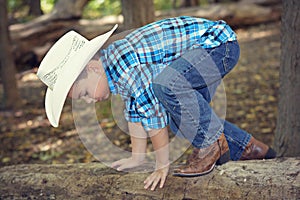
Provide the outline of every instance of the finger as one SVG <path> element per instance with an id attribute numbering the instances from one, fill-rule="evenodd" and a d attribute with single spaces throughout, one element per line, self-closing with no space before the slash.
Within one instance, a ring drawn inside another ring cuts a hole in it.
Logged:
<path id="1" fill-rule="evenodd" d="M 117 169 L 119 171 L 133 167 L 131 165 L 131 164 L 126 163 L 122 163 Z"/>
<path id="2" fill-rule="evenodd" d="M 148 189 L 152 182 L 153 181 L 147 180 L 143 183 L 145 183 L 144 189 Z"/>
<path id="3" fill-rule="evenodd" d="M 113 167 L 117 169 L 116 170 L 120 171 L 129 167 L 128 160 L 129 159 L 123 159 L 118 161 L 117 160 L 114 164 L 113 162 Z"/>
<path id="4" fill-rule="evenodd" d="M 156 177 L 155 178 L 152 185 L 151 189 L 152 191 L 155 190 L 155 189 L 161 178 L 160 176 Z"/>
<path id="5" fill-rule="evenodd" d="M 124 159 L 120 159 L 122 160 L 115 161 L 115 162 L 111 164 L 111 167 L 115 168 L 116 167 L 120 165 L 124 162 Z"/>
<path id="6" fill-rule="evenodd" d="M 163 188 L 164 184 L 166 180 L 166 176 L 164 174 L 160 181 L 160 188 Z"/>
<path id="7" fill-rule="evenodd" d="M 160 180 L 160 175 L 156 173 L 154 173 L 150 175 L 145 181 L 146 184 L 145 184 L 144 188 L 147 189 L 151 186 L 151 190 L 153 191 L 156 187 L 158 183 Z"/>
<path id="8" fill-rule="evenodd" d="M 151 181 L 153 179 L 154 173 L 151 173 L 146 179 L 144 182 L 145 183 Z"/>
<path id="9" fill-rule="evenodd" d="M 125 159 L 124 162 L 123 161 L 117 169 L 119 171 L 126 169 L 132 168 L 138 166 L 138 164 L 127 159 Z"/>
<path id="10" fill-rule="evenodd" d="M 147 189 L 148 189 L 151 184 L 152 184 L 153 180 L 153 176 L 151 173 L 151 175 L 147 177 L 148 178 L 144 181 L 145 185 L 144 188 Z"/>

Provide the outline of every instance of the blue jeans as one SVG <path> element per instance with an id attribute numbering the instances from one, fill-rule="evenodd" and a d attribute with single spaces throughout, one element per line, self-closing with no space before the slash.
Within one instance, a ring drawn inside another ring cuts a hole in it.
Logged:
<path id="1" fill-rule="evenodd" d="M 230 151 L 231 160 L 239 160 L 243 151 L 250 140 L 251 135 L 233 124 L 219 117 L 210 106 L 211 101 L 217 88 L 220 84 L 222 79 L 227 73 L 233 69 L 237 62 L 239 57 L 239 46 L 237 41 L 231 41 L 223 44 L 215 48 L 207 49 L 199 48 L 191 50 L 185 53 L 166 68 L 156 77 L 153 83 L 153 92 L 166 109 L 170 117 L 170 127 L 173 133 L 180 137 L 188 139 L 195 148 L 205 148 L 212 144 L 224 133 L 228 143 Z"/>

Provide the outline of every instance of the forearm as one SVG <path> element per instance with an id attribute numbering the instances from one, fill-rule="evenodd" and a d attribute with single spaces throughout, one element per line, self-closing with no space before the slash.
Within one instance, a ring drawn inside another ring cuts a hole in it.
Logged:
<path id="1" fill-rule="evenodd" d="M 131 139 L 132 151 L 132 156 L 134 159 L 138 159 L 140 161 L 144 160 L 146 152 L 147 142 L 147 134 L 144 129 L 140 123 L 133 123 L 129 122 L 128 125 L 130 135 Z"/>
<path id="2" fill-rule="evenodd" d="M 132 149 L 132 156 L 128 158 L 126 158 L 116 161 L 111 164 L 111 167 L 115 168 L 119 171 L 124 170 L 122 169 L 127 169 L 135 167 L 141 165 L 144 161 L 146 153 L 147 138 L 147 134 L 144 130 L 140 123 L 128 123 L 129 132 L 131 137 Z"/>
<path id="3" fill-rule="evenodd" d="M 168 165 L 169 165 L 169 140 L 168 131 L 166 127 L 165 128 L 152 130 L 149 133 L 149 134 L 151 138 L 152 144 L 156 154 L 156 166 L 157 168 L 164 167 Z"/>

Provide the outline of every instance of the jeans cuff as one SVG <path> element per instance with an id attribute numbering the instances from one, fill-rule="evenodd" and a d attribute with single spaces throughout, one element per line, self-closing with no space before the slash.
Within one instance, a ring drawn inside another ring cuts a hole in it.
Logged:
<path id="1" fill-rule="evenodd" d="M 241 158 L 243 151 L 244 153 L 245 148 L 250 141 L 250 140 L 252 136 L 249 134 L 248 133 L 242 143 L 244 145 L 240 146 L 240 147 L 238 151 L 236 151 L 236 152 L 232 158 L 231 159 L 235 161 L 239 160 Z"/>
<path id="2" fill-rule="evenodd" d="M 195 144 L 193 140 L 193 143 L 192 143 L 194 147 L 198 148 L 202 149 L 200 148 L 205 148 L 210 146 L 219 139 L 219 138 L 223 132 L 223 127 L 221 127 L 216 133 L 214 136 L 207 139 L 206 137 L 203 142 L 200 145 L 199 143 Z"/>

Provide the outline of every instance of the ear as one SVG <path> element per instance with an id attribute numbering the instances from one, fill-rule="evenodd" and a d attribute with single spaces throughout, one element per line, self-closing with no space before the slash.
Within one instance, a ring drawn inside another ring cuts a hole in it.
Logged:
<path id="1" fill-rule="evenodd" d="M 103 69 L 101 62 L 98 60 L 90 60 L 87 65 L 87 71 L 91 72 L 91 71 L 96 73 L 98 74 L 102 73 L 100 72 L 104 70 Z"/>

